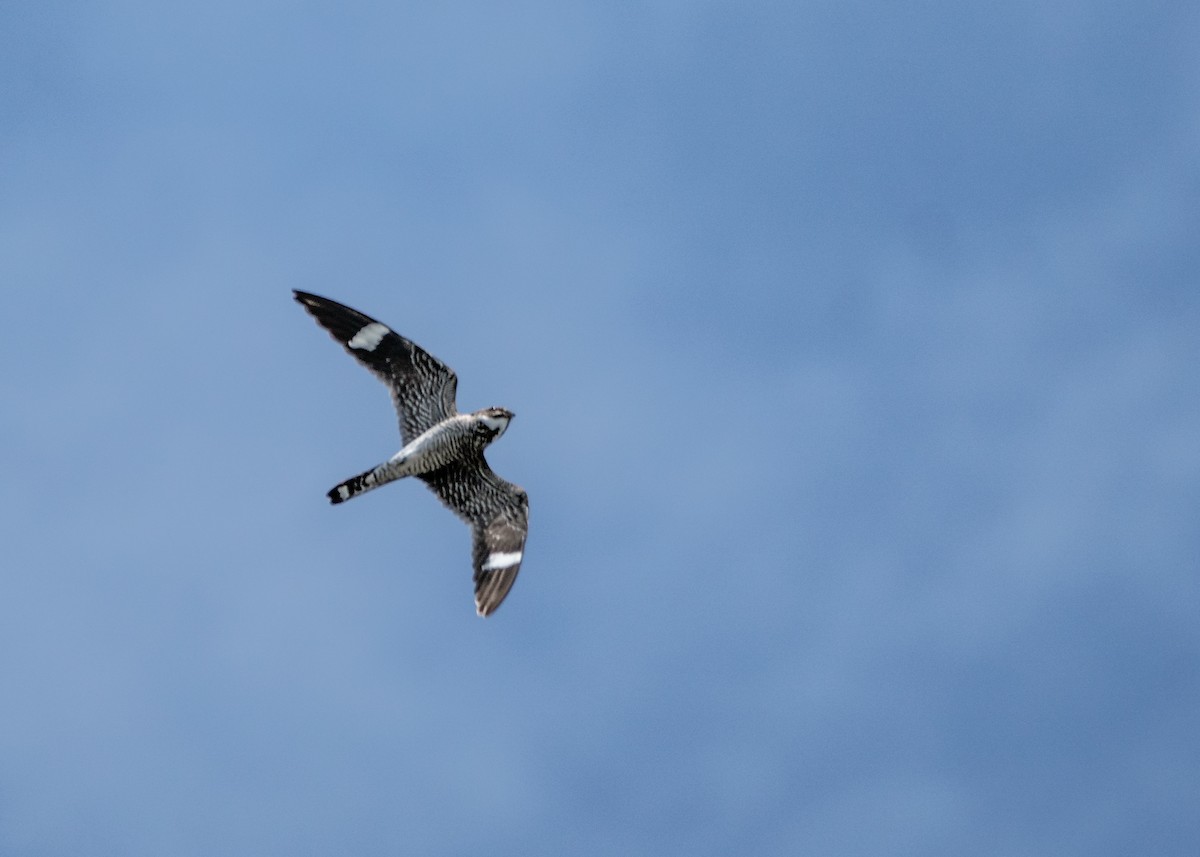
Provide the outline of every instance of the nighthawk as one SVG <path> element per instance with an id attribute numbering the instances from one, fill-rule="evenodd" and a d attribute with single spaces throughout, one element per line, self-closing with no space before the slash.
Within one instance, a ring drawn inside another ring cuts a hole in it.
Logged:
<path id="1" fill-rule="evenodd" d="M 457 377 L 448 366 L 377 320 L 332 300 L 296 290 L 295 298 L 345 349 L 389 387 L 398 418 L 403 447 L 388 460 L 335 486 L 326 496 L 336 505 L 394 480 L 412 475 L 424 482 L 450 510 L 472 527 L 476 613 L 484 617 L 496 610 L 511 589 L 521 565 L 528 524 L 528 499 L 525 490 L 500 478 L 490 468 L 484 456 L 485 447 L 504 433 L 514 413 L 497 406 L 459 415 L 455 402 Z"/>

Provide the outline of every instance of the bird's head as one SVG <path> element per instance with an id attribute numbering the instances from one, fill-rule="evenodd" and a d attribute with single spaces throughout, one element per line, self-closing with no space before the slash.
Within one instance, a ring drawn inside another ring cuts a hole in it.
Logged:
<path id="1" fill-rule="evenodd" d="M 494 440 L 503 434 L 514 415 L 511 411 L 501 407 L 492 407 L 481 410 L 476 413 L 483 425 L 493 433 L 491 439 Z"/>

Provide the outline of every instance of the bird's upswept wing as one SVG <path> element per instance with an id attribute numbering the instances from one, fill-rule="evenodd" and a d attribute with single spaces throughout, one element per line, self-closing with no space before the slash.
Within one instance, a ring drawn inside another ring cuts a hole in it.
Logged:
<path id="1" fill-rule="evenodd" d="M 455 402 L 457 379 L 453 370 L 415 344 L 369 316 L 335 301 L 295 289 L 295 298 L 334 339 L 389 387 L 398 414 L 402 439 L 406 444 L 440 421 L 458 414 Z"/>

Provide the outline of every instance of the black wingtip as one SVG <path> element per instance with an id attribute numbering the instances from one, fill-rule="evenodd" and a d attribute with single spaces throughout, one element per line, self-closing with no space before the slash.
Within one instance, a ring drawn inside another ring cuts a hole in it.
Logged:
<path id="1" fill-rule="evenodd" d="M 482 618 L 486 618 L 496 611 L 506 599 L 514 584 L 520 567 L 519 563 L 512 567 L 484 574 L 476 581 L 475 596 L 475 603 L 477 615 Z"/>

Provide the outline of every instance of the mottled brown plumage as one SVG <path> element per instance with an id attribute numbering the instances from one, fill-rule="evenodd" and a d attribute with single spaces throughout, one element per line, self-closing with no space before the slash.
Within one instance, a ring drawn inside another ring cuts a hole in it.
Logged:
<path id="1" fill-rule="evenodd" d="M 486 617 L 500 605 L 513 585 L 521 565 L 528 526 L 528 497 L 523 489 L 498 477 L 488 466 L 483 449 L 504 432 L 514 414 L 503 408 L 488 408 L 469 414 L 458 414 L 455 402 L 457 379 L 451 368 L 373 318 L 337 302 L 296 290 L 295 297 L 331 336 L 389 387 L 398 415 L 404 447 L 386 462 L 341 483 L 327 493 L 335 505 L 401 477 L 414 476 L 424 481 L 446 506 L 472 527 L 476 611 Z"/>

